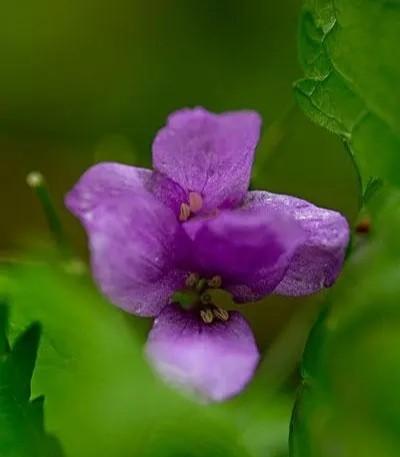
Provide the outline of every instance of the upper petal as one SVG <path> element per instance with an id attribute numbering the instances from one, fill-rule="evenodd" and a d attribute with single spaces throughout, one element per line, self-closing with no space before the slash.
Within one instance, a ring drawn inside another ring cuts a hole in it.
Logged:
<path id="1" fill-rule="evenodd" d="M 273 291 L 284 275 L 294 252 L 299 245 L 304 241 L 305 235 L 298 223 L 273 211 L 267 213 L 263 211 L 238 209 L 221 211 L 217 216 L 210 218 L 195 218 L 184 224 L 184 228 L 193 240 L 192 257 L 191 264 L 195 266 L 195 271 L 206 277 L 221 276 L 222 280 L 222 287 L 230 291 L 238 301 L 251 301 L 256 300 Z"/>
<path id="2" fill-rule="evenodd" d="M 172 211 L 157 200 L 151 193 L 144 192 L 120 194 L 116 197 L 105 195 L 90 211 L 76 212 L 81 218 L 89 237 L 93 274 L 103 293 L 116 305 L 132 313 L 145 316 L 156 316 L 177 288 L 182 287 L 186 273 L 184 269 L 185 257 L 187 253 L 189 240 Z"/>
<path id="3" fill-rule="evenodd" d="M 299 223 L 307 234 L 307 239 L 297 249 L 291 261 L 288 269 L 284 277 L 275 290 L 276 294 L 299 296 L 313 293 L 324 287 L 328 287 L 333 284 L 341 270 L 349 237 L 349 227 L 345 218 L 339 213 L 335 211 L 321 208 L 301 199 L 289 196 L 257 191 L 248 193 L 244 203 L 245 208 L 262 208 L 266 213 L 272 210 L 281 212 L 291 217 Z"/>
<path id="4" fill-rule="evenodd" d="M 221 114 L 213 114 L 202 108 L 180 110 L 168 117 L 168 125 L 159 131 L 153 143 L 153 165 L 155 169 L 164 174 L 176 182 L 187 192 L 197 192 L 203 196 L 203 209 L 207 211 L 222 207 L 233 207 L 240 203 L 248 189 L 254 153 L 260 135 L 261 120 L 258 114 L 252 111 L 229 112 Z"/>
<path id="5" fill-rule="evenodd" d="M 220 401 L 239 393 L 252 377 L 259 360 L 259 353 L 251 330 L 244 318 L 238 312 L 231 312 L 228 322 L 215 321 L 211 324 L 206 324 L 202 321 L 197 313 L 183 310 L 174 305 L 166 307 L 157 318 L 150 333 L 147 345 L 147 352 L 148 356 L 160 374 L 168 380 L 198 394 L 207 400 Z"/>

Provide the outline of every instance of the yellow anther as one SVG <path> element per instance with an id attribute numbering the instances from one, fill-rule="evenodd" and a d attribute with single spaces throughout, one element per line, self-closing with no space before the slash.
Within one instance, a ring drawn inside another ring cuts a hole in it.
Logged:
<path id="1" fill-rule="evenodd" d="M 196 213 L 200 211 L 203 206 L 203 199 L 200 193 L 196 192 L 189 192 L 188 201 L 189 199 L 189 205 L 191 212 Z"/>
<path id="2" fill-rule="evenodd" d="M 229 315 L 228 311 L 222 308 L 218 307 L 217 307 L 213 309 L 213 313 L 216 318 L 220 320 L 225 322 L 229 319 Z"/>
<path id="3" fill-rule="evenodd" d="M 205 309 L 200 311 L 200 315 L 203 322 L 207 324 L 211 324 L 212 323 L 214 319 L 214 315 L 211 309 Z"/>
<path id="4" fill-rule="evenodd" d="M 189 219 L 191 211 L 189 205 L 186 203 L 182 203 L 180 207 L 179 218 L 179 220 L 183 222 Z"/>
<path id="5" fill-rule="evenodd" d="M 213 276 L 207 283 L 210 288 L 212 288 L 216 289 L 220 288 L 222 284 L 222 280 L 221 277 L 216 275 L 217 276 Z"/>
<path id="6" fill-rule="evenodd" d="M 198 274 L 196 273 L 190 273 L 186 279 L 185 283 L 186 287 L 190 288 L 194 288 L 200 279 Z"/>

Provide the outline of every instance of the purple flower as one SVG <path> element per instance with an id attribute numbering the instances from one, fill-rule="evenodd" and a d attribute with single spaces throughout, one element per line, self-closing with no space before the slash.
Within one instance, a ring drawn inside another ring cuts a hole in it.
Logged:
<path id="1" fill-rule="evenodd" d="M 216 289 L 224 289 L 238 302 L 254 301 L 270 293 L 299 296 L 312 293 L 332 285 L 340 271 L 349 237 L 347 221 L 337 212 L 320 208 L 297 198 L 260 191 L 248 191 L 252 163 L 262 121 L 256 112 L 244 111 L 215 115 L 201 108 L 180 110 L 169 117 L 167 126 L 158 133 L 153 144 L 153 159 L 154 171 L 112 163 L 98 164 L 87 171 L 66 198 L 66 205 L 82 222 L 89 236 L 93 274 L 102 291 L 113 303 L 131 313 L 156 318 L 147 343 L 147 354 L 159 372 L 166 378 L 194 390 L 209 400 L 222 400 L 238 393 L 251 378 L 259 360 L 259 353 L 251 330 L 242 315 L 217 306 L 213 293 Z M 173 302 L 174 292 L 185 290 L 190 299 L 184 307 Z"/>

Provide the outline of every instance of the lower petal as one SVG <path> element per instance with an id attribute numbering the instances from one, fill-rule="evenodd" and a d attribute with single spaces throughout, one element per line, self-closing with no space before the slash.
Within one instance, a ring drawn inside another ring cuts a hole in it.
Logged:
<path id="1" fill-rule="evenodd" d="M 251 329 L 243 317 L 237 312 L 231 312 L 228 322 L 216 321 L 210 324 L 205 324 L 201 319 L 198 313 L 183 310 L 175 305 L 170 305 L 163 310 L 156 320 L 150 333 L 147 345 L 147 354 L 150 360 L 162 377 L 186 390 L 194 392 L 209 401 L 221 401 L 239 393 L 251 379 L 259 361 L 259 353 Z"/>

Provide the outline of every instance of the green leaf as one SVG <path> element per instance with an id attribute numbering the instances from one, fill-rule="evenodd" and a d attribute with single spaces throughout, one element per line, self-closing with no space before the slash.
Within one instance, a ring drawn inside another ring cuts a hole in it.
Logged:
<path id="1" fill-rule="evenodd" d="M 238 399 L 241 403 L 207 406 L 198 403 L 165 385 L 151 370 L 143 355 L 144 333 L 150 322 L 135 318 L 105 302 L 86 280 L 66 274 L 56 264 L 51 266 L 23 267 L 8 271 L 7 294 L 12 298 L 11 319 L 11 331 L 14 336 L 33 321 L 39 321 L 44 329 L 33 379 L 33 393 L 46 396 L 45 411 L 47 429 L 58 436 L 68 457 L 113 457 L 140 456 L 231 457 L 262 456 L 268 448 L 270 457 L 281 456 L 286 449 L 287 434 L 286 427 L 289 411 L 287 398 L 275 397 L 272 402 L 265 389 L 247 401 Z M 259 437 L 257 442 L 248 439 L 264 427 L 276 431 Z M 257 417 L 249 412 L 257 406 Z M 243 415 L 251 415 L 253 420 L 245 420 Z M 260 409 L 265 409 L 265 414 L 260 414 Z"/>
<path id="2" fill-rule="evenodd" d="M 355 157 L 361 172 L 364 186 L 373 178 L 377 177 L 385 179 L 396 185 L 400 185 L 400 93 L 397 88 L 400 77 L 400 59 L 397 58 L 400 14 L 399 0 L 306 0 L 303 8 L 300 22 L 299 45 L 301 63 L 305 72 L 305 78 L 295 83 L 295 91 L 298 102 L 307 115 L 317 123 L 342 137 Z"/>
<path id="3" fill-rule="evenodd" d="M 293 414 L 290 443 L 292 457 L 325 457 L 329 455 L 351 455 L 396 457 L 400 444 L 400 395 L 398 387 L 400 383 L 400 269 L 400 240 L 398 234 L 400 223 L 400 192 L 380 188 L 370 198 L 368 208 L 371 220 L 371 231 L 367 234 L 358 235 L 354 249 L 338 284 L 330 293 L 329 304 L 316 323 L 308 341 L 303 360 L 304 387 L 301 391 Z"/>
<path id="4" fill-rule="evenodd" d="M 31 379 L 35 364 L 40 335 L 40 328 L 38 324 L 33 324 L 19 335 L 12 348 L 9 347 L 6 334 L 7 322 L 7 309 L 4 305 L 0 305 L 0 427 L 0 456 L 5 457 L 57 457 L 63 455 L 57 440 L 45 432 L 43 416 L 43 397 L 39 397 L 31 401 Z"/>
<path id="5" fill-rule="evenodd" d="M 9 346 L 6 331 L 7 333 L 8 317 L 8 313 L 6 305 L 0 302 L 0 355 L 1 359 L 0 360 L 9 353 Z"/>

